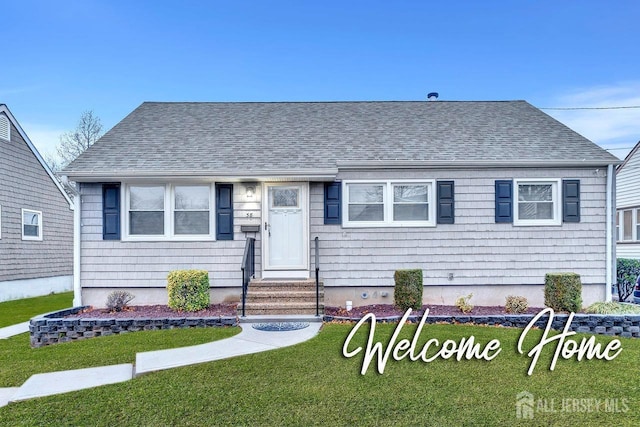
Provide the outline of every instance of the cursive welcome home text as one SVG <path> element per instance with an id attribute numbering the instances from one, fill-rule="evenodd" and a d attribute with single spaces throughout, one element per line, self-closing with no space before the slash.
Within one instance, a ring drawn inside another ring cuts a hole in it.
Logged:
<path id="1" fill-rule="evenodd" d="M 474 359 L 490 361 L 496 358 L 501 351 L 501 342 L 494 338 L 484 345 L 477 343 L 474 336 L 462 337 L 457 341 L 449 339 L 442 342 L 435 338 L 428 339 L 420 349 L 418 342 L 429 312 L 428 308 L 420 321 L 412 338 L 397 340 L 412 310 L 408 309 L 396 327 L 386 347 L 380 342 L 375 342 L 376 319 L 374 313 L 368 313 L 352 328 L 344 343 L 342 351 L 345 358 L 352 358 L 364 350 L 361 374 L 365 375 L 375 357 L 377 370 L 382 375 L 390 358 L 397 361 L 407 358 L 412 361 L 432 362 L 437 359 L 453 359 L 457 361 Z M 542 350 L 548 345 L 555 344 L 554 355 L 548 370 L 554 371 L 558 358 L 568 359 L 575 357 L 577 361 L 596 359 L 612 360 L 622 352 L 621 342 L 617 339 L 612 340 L 605 347 L 595 341 L 595 337 L 583 338 L 579 343 L 569 337 L 577 334 L 569 329 L 574 315 L 570 314 L 563 331 L 554 335 L 550 334 L 555 312 L 548 307 L 535 316 L 523 331 L 518 342 L 517 349 L 520 354 L 524 354 L 523 345 L 527 335 L 541 317 L 548 314 L 549 318 L 541 339 L 527 354 L 531 359 L 528 375 L 532 375 Z M 352 349 L 352 341 L 360 328 L 368 322 L 370 324 L 366 348 L 359 346 Z"/>

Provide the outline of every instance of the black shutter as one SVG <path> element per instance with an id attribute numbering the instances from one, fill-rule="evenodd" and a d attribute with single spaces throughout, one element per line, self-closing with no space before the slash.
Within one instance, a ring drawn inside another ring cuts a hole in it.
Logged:
<path id="1" fill-rule="evenodd" d="M 454 181 L 437 181 L 437 224 L 453 224 L 455 216 L 454 207 Z"/>
<path id="2" fill-rule="evenodd" d="M 509 223 L 513 222 L 513 180 L 495 180 L 495 223 Z"/>
<path id="3" fill-rule="evenodd" d="M 325 183 L 324 188 L 324 224 L 341 224 L 341 189 L 342 187 L 341 182 L 337 181 L 338 182 Z"/>
<path id="4" fill-rule="evenodd" d="M 563 222 L 580 222 L 580 180 L 563 180 Z"/>
<path id="5" fill-rule="evenodd" d="M 233 184 L 216 184 L 216 240 L 233 240 L 234 236 L 233 211 Z"/>
<path id="6" fill-rule="evenodd" d="M 103 240 L 120 240 L 121 236 L 120 229 L 120 184 L 103 184 L 102 188 L 103 218 Z"/>

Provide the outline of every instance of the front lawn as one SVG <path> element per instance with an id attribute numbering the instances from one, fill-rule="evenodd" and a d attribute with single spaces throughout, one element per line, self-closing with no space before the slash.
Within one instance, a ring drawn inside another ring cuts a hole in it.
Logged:
<path id="1" fill-rule="evenodd" d="M 199 328 L 146 331 L 99 337 L 73 342 L 51 345 L 35 349 L 30 347 L 28 333 L 18 335 L 5 340 L 0 340 L 0 387 L 12 387 L 21 386 L 32 374 L 134 362 L 136 353 L 140 352 L 195 345 L 230 337 L 240 332 L 239 327 L 222 327 L 220 328 Z"/>
<path id="2" fill-rule="evenodd" d="M 353 324 L 327 324 L 316 339 L 288 348 L 145 375 L 129 382 L 18 403 L 0 409 L 0 425 L 119 425 L 142 426 L 178 425 L 320 425 L 324 426 L 379 425 L 491 426 L 522 425 L 594 426 L 607 425 L 640 425 L 640 339 L 621 339 L 623 352 L 612 361 L 560 361 L 553 372 L 547 370 L 555 344 L 547 346 L 532 376 L 527 376 L 530 359 L 517 353 L 515 346 L 522 330 L 505 328 L 453 325 L 427 325 L 421 333 L 418 349 L 430 338 L 459 340 L 472 335 L 482 344 L 497 338 L 501 343 L 502 352 L 493 360 L 436 360 L 432 362 L 389 361 L 383 374 L 376 373 L 374 364 L 365 375 L 360 375 L 363 354 L 347 359 L 342 354 L 343 343 Z M 516 395 L 525 391 L 534 395 L 534 419 L 524 421 L 516 417 Z M 378 325 L 376 338 L 386 344 L 396 325 Z M 530 331 L 525 344 L 526 351 L 540 340 L 541 330 Z M 353 340 L 352 348 L 366 343 L 365 331 L 360 331 Z M 406 325 L 400 337 L 411 339 L 416 325 Z M 587 407 L 588 402 L 601 404 L 597 410 Z M 610 338 L 598 336 L 596 341 L 606 343 Z"/>
<path id="3" fill-rule="evenodd" d="M 37 315 L 49 312 L 72 307 L 73 297 L 73 292 L 64 292 L 66 293 L 52 294 L 45 296 L 9 301 L 0 303 L 0 327 L 8 326 L 24 322 Z"/>

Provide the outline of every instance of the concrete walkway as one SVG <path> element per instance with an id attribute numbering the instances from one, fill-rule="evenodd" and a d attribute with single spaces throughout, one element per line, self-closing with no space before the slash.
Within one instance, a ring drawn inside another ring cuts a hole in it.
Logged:
<path id="1" fill-rule="evenodd" d="M 21 323 L 6 327 L 0 328 L 0 339 L 6 339 L 10 337 L 24 333 L 29 331 L 29 321 Z"/>
<path id="2" fill-rule="evenodd" d="M 241 324 L 242 332 L 230 338 L 199 345 L 163 350 L 137 353 L 135 365 L 125 364 L 32 375 L 21 387 L 0 388 L 0 407 L 13 402 L 74 391 L 110 384 L 127 381 L 141 374 L 167 369 L 229 358 L 287 347 L 306 341 L 317 335 L 322 325 L 320 322 L 316 322 L 303 329 L 292 331 L 260 331 L 253 328 L 251 324 Z"/>

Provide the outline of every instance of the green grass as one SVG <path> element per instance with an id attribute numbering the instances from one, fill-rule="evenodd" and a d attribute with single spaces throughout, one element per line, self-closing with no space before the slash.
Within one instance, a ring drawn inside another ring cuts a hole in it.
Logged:
<path id="1" fill-rule="evenodd" d="M 362 355 L 348 359 L 342 356 L 342 345 L 353 325 L 327 324 L 314 340 L 289 348 L 150 374 L 128 382 L 14 404 L 0 409 L 0 425 L 156 426 L 173 425 L 274 425 L 326 426 L 379 425 L 487 426 L 550 425 L 565 426 L 640 425 L 640 339 L 621 339 L 623 352 L 613 361 L 559 361 L 554 372 L 548 370 L 552 349 L 545 350 L 532 376 L 527 376 L 530 359 L 517 353 L 516 344 L 521 332 L 517 329 L 453 325 L 427 325 L 422 332 L 420 344 L 431 338 L 458 340 L 472 335 L 483 344 L 494 338 L 501 341 L 502 352 L 493 361 L 439 360 L 430 363 L 390 360 L 383 375 L 376 373 L 372 365 L 364 376 L 360 375 Z M 556 409 L 563 399 L 626 399 L 629 411 L 620 413 L 592 412 L 536 412 L 534 420 L 517 420 L 515 411 L 516 395 L 526 390 L 539 399 L 556 399 Z M 377 325 L 376 339 L 386 342 L 396 325 Z M 526 351 L 537 343 L 542 331 L 532 330 L 525 343 Z M 400 337 L 411 338 L 416 326 L 406 325 Z M 367 341 L 361 330 L 352 343 L 363 344 Z M 605 343 L 612 338 L 598 336 L 596 341 Z"/>
<path id="2" fill-rule="evenodd" d="M 32 317 L 41 314 L 49 312 L 72 307 L 73 296 L 73 292 L 64 292 L 66 293 L 53 294 L 45 296 L 4 302 L 0 303 L 0 327 L 8 326 L 27 321 Z"/>
<path id="3" fill-rule="evenodd" d="M 135 353 L 140 352 L 200 344 L 229 337 L 239 332 L 241 328 L 233 327 L 205 328 L 175 329 L 155 331 L 146 331 L 101 337 L 60 344 L 51 345 L 35 349 L 30 347 L 28 334 L 23 334 L 4 340 L 0 340 L 0 387 L 14 387 L 22 384 L 32 375 L 38 373 L 135 362 Z"/>
<path id="4" fill-rule="evenodd" d="M 597 302 L 592 304 L 584 310 L 586 313 L 601 314 L 610 314 L 614 315 L 629 314 L 640 314 L 640 306 L 636 305 L 628 304 L 623 304 L 619 302 Z"/>

